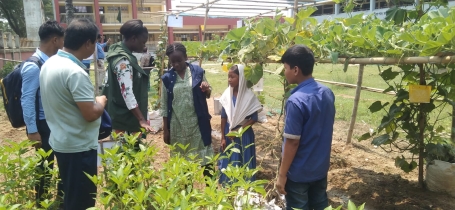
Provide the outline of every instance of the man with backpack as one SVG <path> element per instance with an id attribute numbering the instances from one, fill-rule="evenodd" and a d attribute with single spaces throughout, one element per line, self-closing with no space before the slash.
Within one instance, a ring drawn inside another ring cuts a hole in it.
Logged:
<path id="1" fill-rule="evenodd" d="M 50 57 L 56 54 L 58 50 L 63 47 L 64 29 L 55 21 L 46 21 L 39 29 L 40 44 L 35 53 L 29 59 L 22 63 L 21 70 L 22 84 L 21 93 L 22 91 L 21 102 L 24 122 L 26 126 L 27 135 L 29 140 L 37 142 L 35 143 L 36 148 L 41 148 L 47 151 L 51 150 L 49 143 L 50 130 L 47 124 L 41 101 L 39 78 L 41 65 Z M 39 183 L 35 186 L 37 202 L 45 199 L 41 196 L 48 193 L 47 190 L 49 184 L 50 174 L 40 179 Z M 53 163 L 50 162 L 54 160 L 54 154 L 52 153 L 47 159 L 50 168 L 53 168 Z M 63 190 L 60 183 L 58 189 L 58 194 L 62 196 L 61 190 Z M 43 162 L 40 167 L 44 171 Z"/>

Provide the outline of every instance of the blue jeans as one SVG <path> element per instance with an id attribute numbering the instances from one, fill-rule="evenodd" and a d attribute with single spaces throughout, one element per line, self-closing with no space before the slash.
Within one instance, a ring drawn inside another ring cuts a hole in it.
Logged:
<path id="1" fill-rule="evenodd" d="M 327 187 L 327 177 L 317 181 L 306 183 L 300 183 L 294 182 L 288 179 L 285 186 L 285 190 L 287 194 L 285 197 L 286 199 L 286 210 L 300 209 L 303 210 L 324 210 L 328 205 L 328 200 L 326 191 Z"/>

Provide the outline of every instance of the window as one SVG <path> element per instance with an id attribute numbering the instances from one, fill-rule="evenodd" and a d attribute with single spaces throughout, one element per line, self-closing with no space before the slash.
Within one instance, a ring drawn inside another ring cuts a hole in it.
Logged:
<path id="1" fill-rule="evenodd" d="M 94 11 L 93 12 L 93 7 L 91 6 L 74 6 L 74 11 L 75 9 L 74 13 L 93 13 Z M 61 14 L 64 13 L 66 13 L 66 9 L 65 6 L 59 6 L 59 10 Z"/>
<path id="2" fill-rule="evenodd" d="M 143 12 L 151 12 L 151 8 L 149 7 L 138 7 L 138 11 Z"/>
<path id="3" fill-rule="evenodd" d="M 335 4 L 326 4 L 328 5 L 324 5 L 316 6 L 317 10 L 311 16 L 329 15 L 335 14 Z"/>

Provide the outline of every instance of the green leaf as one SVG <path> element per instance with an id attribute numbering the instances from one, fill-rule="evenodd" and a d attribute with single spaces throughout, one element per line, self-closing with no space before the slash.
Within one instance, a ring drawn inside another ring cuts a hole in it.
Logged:
<path id="1" fill-rule="evenodd" d="M 237 148 L 231 148 L 231 150 L 232 152 L 240 154 L 241 153 L 239 149 Z"/>
<path id="2" fill-rule="evenodd" d="M 394 72 L 392 71 L 392 67 L 389 68 L 381 72 L 380 75 L 383 79 L 387 81 L 392 80 L 398 75 L 399 75 L 399 72 Z"/>
<path id="3" fill-rule="evenodd" d="M 284 69 L 284 65 L 282 65 L 278 68 L 277 69 L 275 72 L 275 74 L 279 75 L 280 74 L 284 71 L 285 67 Z"/>
<path id="4" fill-rule="evenodd" d="M 370 112 L 374 113 L 381 110 L 384 106 L 382 105 L 381 101 L 377 101 L 375 102 L 371 105 L 370 106 L 368 109 L 370 110 Z"/>
<path id="5" fill-rule="evenodd" d="M 348 210 L 357 210 L 357 208 L 355 204 L 350 200 L 348 202 Z"/>
<path id="6" fill-rule="evenodd" d="M 281 56 L 277 55 L 271 55 L 267 57 L 268 59 L 279 62 L 280 60 L 281 62 Z"/>
<path id="7" fill-rule="evenodd" d="M 404 172 L 408 173 L 417 167 L 417 163 L 414 161 L 413 161 L 410 163 L 407 162 L 404 156 L 400 157 L 402 158 L 398 157 L 395 160 L 395 164 L 396 166 L 401 168 Z"/>
<path id="8" fill-rule="evenodd" d="M 411 34 L 408 33 L 410 32 L 406 32 L 402 33 L 399 37 L 399 39 L 406 41 L 410 43 L 415 43 L 416 39 L 414 37 L 413 38 Z"/>
<path id="9" fill-rule="evenodd" d="M 437 54 L 440 50 L 443 44 L 439 42 L 433 41 L 428 41 L 423 47 L 421 52 L 420 55 L 421 56 L 433 56 Z"/>
<path id="10" fill-rule="evenodd" d="M 387 134 L 383 134 L 383 135 L 376 137 L 373 139 L 372 144 L 377 145 L 375 146 L 379 146 L 385 144 L 390 138 L 391 137 Z"/>
<path id="11" fill-rule="evenodd" d="M 308 7 L 305 9 L 301 9 L 296 16 L 297 16 L 300 21 L 311 16 L 316 10 L 317 12 L 317 8 L 315 7 Z"/>
<path id="12" fill-rule="evenodd" d="M 344 64 L 343 71 L 346 73 L 349 66 L 349 58 L 346 58 Z"/>
<path id="13" fill-rule="evenodd" d="M 240 41 L 246 30 L 246 27 L 240 27 L 242 28 L 237 28 L 232 30 L 228 32 L 227 37 L 229 39 L 237 41 Z"/>
<path id="14" fill-rule="evenodd" d="M 407 10 L 400 8 L 395 6 L 391 8 L 386 11 L 386 15 L 385 20 L 392 21 L 397 25 L 401 25 L 405 20 L 407 16 Z"/>
<path id="15" fill-rule="evenodd" d="M 366 133 L 365 133 L 360 137 L 357 139 L 360 141 L 366 140 L 370 138 L 371 138 L 371 134 L 368 132 Z"/>
<path id="16" fill-rule="evenodd" d="M 263 74 L 263 69 L 262 65 L 258 64 L 257 64 L 251 68 L 250 66 L 246 66 L 244 69 L 244 73 L 247 80 L 251 82 L 253 85 L 256 84 L 262 78 Z"/>

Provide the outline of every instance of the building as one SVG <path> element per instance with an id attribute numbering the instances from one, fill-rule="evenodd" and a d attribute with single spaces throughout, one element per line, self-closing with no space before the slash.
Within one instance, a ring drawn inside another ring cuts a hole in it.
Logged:
<path id="1" fill-rule="evenodd" d="M 354 16 L 355 15 L 362 13 L 366 15 L 374 14 L 377 18 L 384 19 L 386 16 L 386 12 L 389 8 L 397 6 L 411 10 L 415 7 L 413 5 L 418 3 L 418 0 L 414 2 L 407 0 L 398 0 L 394 1 L 384 0 L 364 0 L 360 1 L 356 1 L 356 5 L 353 11 L 350 15 Z M 349 17 L 349 15 L 343 11 L 343 6 L 332 1 L 318 1 L 313 4 L 305 4 L 309 6 L 312 5 L 316 6 L 318 10 L 311 15 L 315 18 L 320 22 L 326 19 L 332 18 L 342 18 Z M 455 6 L 455 0 L 449 0 L 449 7 Z"/>
<path id="2" fill-rule="evenodd" d="M 133 19 L 141 19 L 149 30 L 149 39 L 146 46 L 153 51 L 155 48 L 161 33 L 161 26 L 164 16 L 162 15 L 165 10 L 167 5 L 170 9 L 171 0 L 136 0 L 73 0 L 73 5 L 75 9 L 74 18 L 87 18 L 95 21 L 100 29 L 101 34 L 115 42 L 120 41 L 121 37 L 119 30 L 122 24 L 127 21 Z M 182 41 L 198 41 L 202 39 L 202 33 L 204 22 L 204 17 L 183 16 L 183 28 L 173 28 L 173 36 L 169 40 Z M 238 18 L 208 18 L 205 34 L 206 34 L 206 40 L 210 40 L 214 35 L 224 36 L 231 28 L 236 26 Z M 64 0 L 53 0 L 56 20 L 66 27 L 66 13 Z M 119 22 L 119 9 L 121 18 Z"/>

